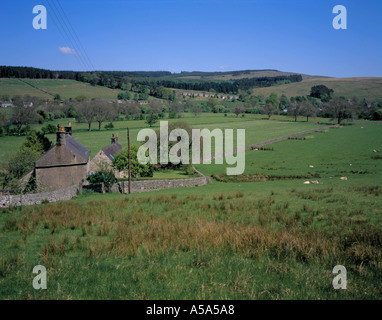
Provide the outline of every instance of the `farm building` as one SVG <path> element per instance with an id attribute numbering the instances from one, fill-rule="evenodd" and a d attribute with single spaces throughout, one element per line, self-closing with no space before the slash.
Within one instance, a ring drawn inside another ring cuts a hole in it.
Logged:
<path id="1" fill-rule="evenodd" d="M 36 178 L 37 186 L 43 190 L 50 191 L 61 189 L 86 181 L 89 167 L 89 161 L 90 151 L 82 145 L 71 136 L 71 127 L 69 123 L 69 126 L 65 127 L 58 126 L 56 145 L 54 146 L 37 160 L 35 164 L 34 174 Z"/>
<path id="2" fill-rule="evenodd" d="M 0 101 L 0 107 L 5 108 L 11 107 L 13 106 L 12 102 L 8 101 Z"/>
<path id="3" fill-rule="evenodd" d="M 116 154 L 117 154 L 123 149 L 120 143 L 119 144 L 119 139 L 118 135 L 112 134 L 111 140 L 111 144 L 105 147 L 99 151 L 91 161 L 90 166 L 90 171 L 96 172 L 100 170 L 102 166 L 106 166 L 107 169 L 112 169 L 116 178 L 124 178 L 127 176 L 122 172 L 120 172 L 112 167 L 112 163 Z"/>

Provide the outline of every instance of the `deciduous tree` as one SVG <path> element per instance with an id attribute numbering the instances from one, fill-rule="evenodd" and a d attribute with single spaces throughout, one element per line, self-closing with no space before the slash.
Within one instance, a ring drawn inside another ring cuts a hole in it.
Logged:
<path id="1" fill-rule="evenodd" d="M 325 103 L 324 106 L 324 111 L 332 116 L 332 119 L 337 119 L 337 123 L 340 124 L 345 119 L 353 119 L 358 110 L 357 106 L 351 103 L 351 101 L 341 98 L 333 98 L 329 103 Z"/>
<path id="2" fill-rule="evenodd" d="M 29 124 L 36 122 L 38 120 L 38 116 L 36 112 L 36 107 L 32 101 L 25 96 L 23 97 L 19 96 L 15 96 L 13 100 L 12 99 L 13 105 L 11 119 L 12 123 L 17 127 L 19 137 L 21 135 L 22 127 Z"/>

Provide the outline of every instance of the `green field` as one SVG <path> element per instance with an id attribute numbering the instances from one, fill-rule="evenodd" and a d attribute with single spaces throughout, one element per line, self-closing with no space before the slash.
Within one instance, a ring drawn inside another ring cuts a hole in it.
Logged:
<path id="1" fill-rule="evenodd" d="M 344 96 L 350 99 L 351 98 L 356 97 L 363 100 L 365 98 L 372 101 L 382 99 L 382 78 L 325 78 L 312 78 L 304 80 L 301 82 L 270 87 L 253 89 L 254 94 L 257 95 L 269 96 L 273 91 L 279 95 L 285 94 L 288 98 L 296 96 L 305 96 L 310 94 L 311 87 L 322 84 L 334 90 L 334 97 Z"/>
<path id="2" fill-rule="evenodd" d="M 79 196 L 69 202 L 0 210 L 0 299 L 278 299 L 382 299 L 382 157 L 373 149 L 382 150 L 382 125 L 348 126 L 307 135 L 308 140 L 287 140 L 273 144 L 274 151 L 248 151 L 246 155 L 246 169 L 243 178 L 258 174 L 274 176 L 276 181 L 254 182 L 220 182 L 213 179 L 211 184 L 201 187 L 172 189 L 132 195 L 108 194 L 91 194 Z M 318 126 L 314 123 L 207 116 L 187 119 L 194 127 L 223 128 L 246 128 L 249 144 Z M 104 131 L 87 133 L 84 127 L 75 125 L 74 137 L 94 150 L 110 142 Z M 32 288 L 33 267 L 39 264 L 46 266 L 48 271 L 48 290 L 37 291 Z M 334 290 L 332 268 L 337 265 L 344 265 L 347 270 L 348 290 Z M 222 173 L 226 167 L 217 165 L 199 165 L 199 169 L 207 175 Z M 291 176 L 319 173 L 318 184 L 303 185 L 304 179 L 295 179 Z M 137 121 L 129 123 L 133 129 L 133 137 L 143 124 Z M 116 123 L 121 136 L 127 123 Z M 277 180 L 282 174 L 289 180 Z M 8 138 L 0 138 L 3 146 Z M 340 180 L 345 175 L 348 181 Z"/>
<path id="3" fill-rule="evenodd" d="M 276 116 L 270 120 L 261 120 L 265 116 L 257 115 L 248 115 L 244 118 L 231 115 L 226 117 L 222 114 L 204 113 L 198 117 L 185 113 L 181 119 L 175 119 L 165 120 L 170 122 L 179 121 L 185 121 L 195 128 L 207 128 L 211 130 L 218 128 L 223 130 L 227 128 L 234 129 L 246 129 L 246 143 L 247 145 L 282 136 L 322 126 L 315 123 L 318 121 L 324 121 L 328 123 L 335 123 L 325 119 L 311 119 L 307 123 L 304 117 L 300 117 L 296 123 L 292 121 L 292 117 Z M 90 150 L 92 158 L 100 149 L 110 144 L 111 133 L 119 134 L 120 142 L 125 147 L 127 143 L 127 135 L 126 128 L 130 126 L 132 143 L 136 143 L 136 138 L 139 130 L 146 128 L 148 127 L 144 120 L 124 121 L 119 121 L 113 122 L 115 128 L 111 130 L 103 129 L 99 132 L 97 123 L 92 124 L 92 131 L 88 132 L 88 125 L 84 123 L 76 123 L 74 119 L 61 119 L 50 122 L 55 125 L 59 124 L 64 125 L 70 121 L 72 122 L 73 132 L 73 137 Z M 0 138 L 0 164 L 4 161 L 9 154 L 17 150 L 18 146 L 24 141 L 25 137 L 9 137 L 5 136 Z M 55 134 L 46 135 L 53 142 L 55 142 Z M 32 128 L 36 130 L 41 130 L 42 125 L 33 125 Z M 159 127 L 159 121 L 152 129 L 157 130 Z"/>
<path id="4" fill-rule="evenodd" d="M 95 98 L 100 97 L 104 99 L 111 99 L 116 100 L 120 90 L 111 89 L 100 86 L 92 86 L 87 83 L 79 82 L 74 80 L 56 79 L 22 79 L 23 81 L 17 80 L 19 79 L 0 78 L 0 95 L 7 95 L 11 97 L 18 95 L 27 95 L 36 96 L 42 98 L 53 99 L 54 94 L 59 94 L 62 99 L 74 98 L 81 95 L 85 95 L 89 98 Z M 24 82 L 26 82 L 32 85 L 29 85 Z"/>

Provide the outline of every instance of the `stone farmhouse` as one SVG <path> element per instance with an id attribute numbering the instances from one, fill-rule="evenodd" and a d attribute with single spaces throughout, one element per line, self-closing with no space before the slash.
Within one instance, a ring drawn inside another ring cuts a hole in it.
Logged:
<path id="1" fill-rule="evenodd" d="M 224 100 L 227 99 L 231 100 L 233 99 L 237 99 L 240 97 L 236 95 L 233 95 L 221 94 L 202 92 L 183 92 L 180 94 L 184 97 L 203 97 L 210 98 L 212 97 Z"/>
<path id="2" fill-rule="evenodd" d="M 34 171 L 32 174 L 35 176 L 38 188 L 47 191 L 52 191 L 65 188 L 85 182 L 89 167 L 89 161 L 90 151 L 72 137 L 71 125 L 64 127 L 58 126 L 58 130 L 56 134 L 56 144 L 36 161 Z"/>
<path id="3" fill-rule="evenodd" d="M 13 106 L 12 102 L 8 101 L 0 101 L 0 107 L 4 108 L 13 107 Z"/>
<path id="4" fill-rule="evenodd" d="M 90 162 L 89 171 L 94 172 L 99 171 L 104 165 L 108 169 L 112 170 L 116 178 L 126 178 L 127 176 L 126 174 L 117 170 L 112 167 L 112 163 L 116 154 L 118 154 L 123 148 L 119 142 L 118 134 L 115 136 L 113 133 L 111 139 L 111 144 L 107 146 L 100 150 Z"/>

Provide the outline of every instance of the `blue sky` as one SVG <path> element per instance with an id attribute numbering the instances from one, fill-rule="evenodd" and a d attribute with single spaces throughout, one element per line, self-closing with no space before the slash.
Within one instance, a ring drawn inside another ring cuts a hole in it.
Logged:
<path id="1" fill-rule="evenodd" d="M 186 71 L 224 71 L 250 69 L 275 69 L 317 75 L 325 75 L 337 77 L 366 76 L 382 76 L 382 1 L 378 0 L 231 0 L 107 0 L 2 0 L 2 15 L 0 33 L 3 47 L 0 51 L 0 65 L 30 66 L 58 70 L 85 70 L 80 60 L 86 58 L 83 50 L 69 41 L 59 32 L 56 15 L 59 1 L 84 48 L 96 70 L 162 70 L 175 72 Z M 48 30 L 36 30 L 32 27 L 33 7 L 40 4 L 46 5 L 48 13 Z M 348 30 L 336 30 L 331 26 L 334 16 L 332 12 L 334 5 L 345 5 L 348 12 Z M 46 1 L 51 1 L 50 8 Z"/>

